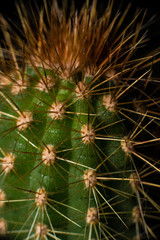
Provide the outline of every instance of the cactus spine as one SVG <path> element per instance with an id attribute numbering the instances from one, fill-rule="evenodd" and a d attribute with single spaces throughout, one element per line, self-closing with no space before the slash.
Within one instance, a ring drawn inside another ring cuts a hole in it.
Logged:
<path id="1" fill-rule="evenodd" d="M 3 28 L 7 49 L 1 48 L 2 55 L 7 53 L 9 60 L 5 56 L 1 58 L 2 67 L 0 89 L 0 157 L 1 163 L 0 186 L 0 235 L 7 239 L 57 239 L 71 240 L 76 238 L 80 240 L 107 239 L 139 239 L 152 237 L 156 239 L 156 235 L 146 220 L 145 213 L 149 215 L 149 209 L 155 213 L 158 219 L 159 206 L 150 193 L 148 186 L 158 189 L 159 184 L 146 178 L 159 173 L 159 161 L 145 148 L 149 143 L 154 150 L 159 140 L 153 130 L 159 121 L 157 91 L 158 83 L 150 77 L 152 63 L 157 54 L 152 54 L 139 58 L 135 58 L 135 51 L 145 42 L 144 35 L 140 36 L 142 21 L 137 25 L 139 14 L 123 29 L 119 32 L 127 11 L 121 16 L 112 16 L 112 3 L 109 3 L 103 16 L 97 20 L 95 0 L 90 8 L 86 4 L 79 14 L 72 11 L 69 17 L 54 2 L 50 11 L 45 0 L 44 9 L 40 11 L 37 19 L 33 18 L 33 27 L 23 5 L 17 7 L 23 29 L 23 40 L 15 33 L 9 34 L 10 29 L 7 22 L 2 18 Z M 152 87 L 154 96 L 147 92 Z M 46 14 L 46 23 L 42 20 Z"/>

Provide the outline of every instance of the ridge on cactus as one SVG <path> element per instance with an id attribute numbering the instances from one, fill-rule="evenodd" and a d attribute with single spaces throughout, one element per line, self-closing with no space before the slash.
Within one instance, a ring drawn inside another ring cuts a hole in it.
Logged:
<path id="1" fill-rule="evenodd" d="M 160 162 L 157 154 L 159 146 L 160 137 L 158 131 L 160 124 L 160 101 L 159 94 L 160 82 L 151 76 L 152 66 L 159 61 L 158 50 L 144 56 L 138 56 L 138 49 L 147 43 L 146 35 L 143 31 L 145 13 L 138 12 L 131 21 L 124 24 L 130 5 L 124 12 L 113 15 L 113 1 L 109 1 L 101 17 L 98 17 L 96 0 L 90 6 L 87 1 L 78 13 L 72 5 L 69 14 L 65 7 L 60 8 L 55 0 L 51 6 L 44 0 L 44 7 L 35 12 L 27 12 L 23 3 L 17 4 L 17 12 L 22 25 L 15 31 L 2 16 L 0 20 L 4 38 L 0 52 L 0 159 L 0 239 L 29 240 L 33 239 L 80 240 L 113 240 L 158 239 L 157 230 L 160 220 L 159 184 Z"/>

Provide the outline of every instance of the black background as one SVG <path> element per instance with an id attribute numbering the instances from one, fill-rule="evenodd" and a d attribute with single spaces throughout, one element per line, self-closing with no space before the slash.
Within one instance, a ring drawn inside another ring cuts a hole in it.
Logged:
<path id="1" fill-rule="evenodd" d="M 151 23 L 151 24 L 147 26 L 146 31 L 147 29 L 147 38 L 149 39 L 146 50 L 148 51 L 152 50 L 158 47 L 160 47 L 160 13 L 159 0 L 152 0 L 148 1 L 142 0 L 114 0 L 114 2 L 115 14 L 118 9 L 121 12 L 125 9 L 128 4 L 131 3 L 131 5 L 129 13 L 127 16 L 126 20 L 130 21 L 133 17 L 137 9 L 142 10 L 142 14 L 146 9 L 147 11 L 147 15 L 146 13 L 145 21 L 149 20 L 150 19 L 154 16 L 154 18 Z M 16 9 L 16 5 L 15 3 L 19 2 L 24 4 L 26 9 L 26 11 L 31 11 L 30 8 L 31 5 L 34 10 L 36 8 L 36 4 L 40 9 L 43 4 L 43 0 L 22 0 L 24 1 L 18 0 L 1 0 L 0 9 L 0 14 L 11 22 L 13 25 L 18 26 L 21 28 L 19 17 Z M 73 1 L 74 2 L 77 9 L 80 9 L 83 4 L 85 0 L 58 0 L 61 6 L 65 1 L 69 2 L 67 3 L 69 7 Z M 109 0 L 97 0 L 98 4 L 98 12 L 100 16 L 107 5 L 108 1 Z M 3 39 L 3 35 L 1 31 L 0 32 L 0 41 L 4 40 Z M 89 0 L 90 4 L 91 4 L 93 0 Z M 52 2 L 52 0 L 48 0 L 46 1 Z M 160 75 L 160 70 L 158 73 L 159 77 Z"/>
<path id="2" fill-rule="evenodd" d="M 114 5 L 118 10 L 120 6 L 122 6 L 120 11 L 121 11 L 126 8 L 126 6 L 130 3 L 131 3 L 131 7 L 130 12 L 131 16 L 137 9 L 141 9 L 142 11 L 147 10 L 147 18 L 149 19 L 153 16 L 155 16 L 151 26 L 148 27 L 148 35 L 154 46 L 160 46 L 160 13 L 159 0 L 152 0 L 148 1 L 142 0 L 114 0 Z M 25 6 L 27 11 L 30 7 L 30 4 L 34 10 L 35 6 L 35 2 L 39 8 L 43 5 L 43 0 L 22 0 L 24 1 L 18 0 L 20 1 L 14 0 L 1 0 L 0 9 L 0 14 L 4 16 L 5 18 L 10 19 L 12 23 L 17 24 L 19 24 L 18 14 L 16 8 L 15 3 L 18 2 L 22 2 Z M 100 15 L 102 10 L 107 6 L 108 0 L 97 0 L 99 7 L 99 9 Z M 83 4 L 86 0 L 73 0 L 77 9 L 80 9 Z M 72 0 L 67 0 L 68 4 L 68 6 L 71 5 Z M 60 4 L 66 0 L 59 0 L 57 1 L 61 3 Z M 90 3 L 92 3 L 92 0 L 90 0 Z M 2 39 L 2 33 L 0 36 L 1 36 Z M 50 1 L 51 3 L 51 0 L 47 0 Z"/>

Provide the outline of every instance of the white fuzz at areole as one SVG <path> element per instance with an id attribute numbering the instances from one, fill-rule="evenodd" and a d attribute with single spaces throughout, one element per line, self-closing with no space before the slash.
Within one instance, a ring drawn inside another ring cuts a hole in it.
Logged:
<path id="1" fill-rule="evenodd" d="M 49 115 L 50 115 L 50 116 L 53 120 L 62 119 L 64 117 L 65 111 L 65 107 L 63 102 L 55 102 L 57 103 L 53 103 L 51 107 Z"/>
<path id="2" fill-rule="evenodd" d="M 130 179 L 129 182 L 131 187 L 134 193 L 135 192 L 136 193 L 138 189 L 139 185 L 139 179 L 136 173 L 135 172 L 131 174 L 129 178 Z"/>
<path id="3" fill-rule="evenodd" d="M 1 188 L 0 191 L 0 207 L 3 207 L 5 203 L 4 201 L 6 200 L 6 196 L 3 190 Z"/>
<path id="4" fill-rule="evenodd" d="M 97 183 L 96 172 L 93 170 L 86 170 L 84 173 L 84 177 L 83 175 L 84 181 L 86 188 L 90 188 L 94 187 Z"/>
<path id="5" fill-rule="evenodd" d="M 87 215 L 86 220 L 87 224 L 91 225 L 92 224 L 96 224 L 98 220 L 98 210 L 95 208 L 89 208 L 87 212 Z"/>
<path id="6" fill-rule="evenodd" d="M 133 151 L 133 143 L 126 137 L 124 137 L 121 141 L 121 147 L 124 152 L 128 155 L 130 155 Z"/>
<path id="7" fill-rule="evenodd" d="M 42 239 L 40 238 L 45 239 L 46 239 L 47 231 L 48 230 L 46 225 L 45 225 L 41 223 L 37 223 L 35 229 L 35 234 L 38 239 Z"/>
<path id="8" fill-rule="evenodd" d="M 19 130 L 19 131 L 23 131 L 27 129 L 33 120 L 32 115 L 32 113 L 30 112 L 22 112 L 24 113 L 20 114 L 17 120 L 17 126 Z"/>
<path id="9" fill-rule="evenodd" d="M 87 144 L 92 143 L 94 142 L 95 138 L 95 131 L 93 127 L 92 128 L 91 124 L 85 124 L 87 125 L 83 125 L 81 129 L 81 134 L 83 143 Z"/>
<path id="10" fill-rule="evenodd" d="M 47 193 L 45 189 L 43 188 L 39 188 L 36 192 L 35 199 L 36 205 L 43 208 L 47 203 Z"/>
<path id="11" fill-rule="evenodd" d="M 39 81 L 37 85 L 36 86 L 37 89 L 41 91 L 46 91 L 47 93 L 49 89 L 53 88 L 53 87 L 55 84 L 54 78 L 52 76 L 48 75 L 47 78 L 44 79 Z"/>
<path id="12" fill-rule="evenodd" d="M 83 81 L 79 82 L 76 86 L 75 91 L 76 95 L 78 98 L 79 99 L 84 99 L 89 97 L 89 90 L 87 84 L 84 82 Z"/>
<path id="13" fill-rule="evenodd" d="M 103 98 L 102 102 L 103 100 L 103 105 L 104 105 L 106 109 L 112 112 L 114 112 L 116 107 L 117 102 L 116 101 L 111 94 L 107 94 L 109 95 L 104 95 Z"/>
<path id="14" fill-rule="evenodd" d="M 56 155 L 55 151 L 55 147 L 53 145 L 49 144 L 50 145 L 47 145 L 44 149 L 42 153 L 42 160 L 44 164 L 48 166 L 52 165 L 55 161 Z"/>
<path id="15" fill-rule="evenodd" d="M 15 81 L 17 82 L 13 84 L 11 89 L 11 93 L 14 95 L 19 95 L 17 94 L 24 92 L 22 91 L 26 90 L 27 86 L 27 81 L 26 80 L 24 81 L 21 79 Z"/>
<path id="16" fill-rule="evenodd" d="M 140 211 L 138 206 L 135 206 L 132 211 L 132 215 L 133 221 L 134 223 L 138 223 L 140 220 Z"/>
<path id="17" fill-rule="evenodd" d="M 3 159 L 2 157 L 2 167 L 3 171 L 7 174 L 14 168 L 15 158 L 14 154 L 12 153 L 6 153 L 4 157 Z"/>
<path id="18" fill-rule="evenodd" d="M 1 218 L 0 219 L 0 235 L 5 235 L 7 232 L 8 225 L 5 219 Z"/>

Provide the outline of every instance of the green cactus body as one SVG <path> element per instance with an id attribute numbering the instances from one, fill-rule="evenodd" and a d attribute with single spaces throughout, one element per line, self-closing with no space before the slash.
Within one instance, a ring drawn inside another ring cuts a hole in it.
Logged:
<path id="1" fill-rule="evenodd" d="M 139 59 L 134 61 L 129 58 L 137 44 L 136 40 L 139 32 L 125 36 L 126 29 L 118 36 L 116 41 L 111 47 L 111 53 L 107 53 L 105 41 L 112 42 L 112 37 L 108 37 L 115 22 L 117 15 L 111 22 L 109 4 L 105 14 L 98 24 L 95 13 L 96 3 L 95 0 L 90 11 L 83 9 L 79 17 L 75 14 L 71 28 L 71 18 L 61 17 L 61 12 L 56 3 L 53 6 L 53 15 L 49 21 L 50 31 L 46 37 L 46 25 L 42 23 L 42 12 L 39 13 L 40 19 L 39 33 L 40 39 L 35 43 L 34 32 L 22 21 L 24 33 L 28 41 L 25 54 L 21 53 L 23 60 L 20 67 L 14 58 L 18 52 L 11 53 L 13 59 L 11 63 L 3 60 L 4 69 L 1 73 L 2 85 L 0 91 L 0 156 L 1 164 L 0 187 L 0 237 L 8 239 L 28 240 L 33 239 L 81 240 L 126 239 L 140 238 L 141 231 L 139 225 L 144 225 L 143 235 L 156 237 L 145 221 L 142 202 L 144 197 L 154 207 L 159 210 L 158 206 L 144 190 L 139 170 L 143 164 L 147 170 L 152 168 L 154 172 L 158 172 L 158 162 L 135 150 L 135 145 L 146 145 L 141 133 L 147 134 L 148 142 L 156 142 L 157 140 L 148 128 L 151 122 L 160 120 L 153 112 L 149 115 L 149 121 L 142 121 L 148 117 L 147 112 L 134 110 L 133 101 L 134 96 L 139 94 L 138 87 L 144 83 L 141 79 L 145 74 L 139 75 L 138 67 L 152 57 Z M 132 44 L 132 48 L 122 50 L 126 44 Z M 58 33 L 54 43 L 52 43 L 54 33 Z M 10 50 L 12 46 L 11 41 L 6 40 Z M 28 31 L 32 33 L 31 40 L 27 37 Z M 101 60 L 103 51 L 108 55 Z M 153 101 L 148 95 L 146 102 Z M 108 20 L 105 27 L 104 21 L 108 15 Z M 24 43 L 18 38 L 20 44 L 21 48 Z M 79 40 L 77 33 L 83 33 Z M 108 58 L 112 58 L 109 65 Z M 8 73 L 8 66 L 12 71 Z M 101 35 L 104 39 L 101 43 Z M 92 36 L 95 41 L 91 42 Z M 127 73 L 129 77 L 125 80 Z M 141 136 L 136 140 L 136 136 Z"/>

